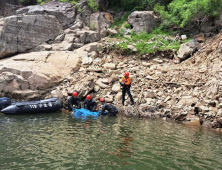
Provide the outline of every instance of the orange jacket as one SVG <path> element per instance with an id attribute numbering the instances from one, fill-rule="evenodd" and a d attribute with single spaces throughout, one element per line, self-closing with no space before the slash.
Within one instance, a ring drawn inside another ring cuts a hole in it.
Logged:
<path id="1" fill-rule="evenodd" d="M 132 80 L 130 77 L 127 77 L 127 79 L 124 75 L 121 80 L 122 84 L 123 82 L 125 86 L 126 84 L 127 86 L 131 84 Z"/>

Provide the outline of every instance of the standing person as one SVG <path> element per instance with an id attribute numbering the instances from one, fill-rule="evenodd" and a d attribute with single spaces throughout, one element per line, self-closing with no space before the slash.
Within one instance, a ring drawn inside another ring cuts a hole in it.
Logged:
<path id="1" fill-rule="evenodd" d="M 116 116 L 117 112 L 118 114 L 118 109 L 114 106 L 110 104 L 108 105 L 107 103 L 106 105 L 105 98 L 101 98 L 100 101 L 102 104 L 102 110 L 100 114 L 100 115 L 104 115 L 106 109 L 108 112 L 109 116 Z"/>
<path id="2" fill-rule="evenodd" d="M 95 111 L 96 107 L 97 107 L 97 103 L 92 99 L 91 95 L 87 95 L 87 96 L 83 104 L 83 108 L 87 109 L 91 111 Z"/>
<path id="3" fill-rule="evenodd" d="M 129 76 L 129 72 L 126 72 L 124 76 L 122 78 L 120 82 L 120 83 L 122 87 L 122 103 L 124 106 L 125 99 L 125 95 L 127 91 L 128 96 L 129 94 L 130 100 L 132 105 L 134 105 L 134 101 L 130 91 L 131 84 L 132 80 Z"/>
<path id="4" fill-rule="evenodd" d="M 75 105 L 76 105 L 79 110 L 81 107 L 81 102 L 79 96 L 78 98 L 78 93 L 77 92 L 73 92 L 71 97 L 69 97 L 68 102 L 68 107 L 69 111 L 72 111 L 74 107 L 72 106 Z"/>

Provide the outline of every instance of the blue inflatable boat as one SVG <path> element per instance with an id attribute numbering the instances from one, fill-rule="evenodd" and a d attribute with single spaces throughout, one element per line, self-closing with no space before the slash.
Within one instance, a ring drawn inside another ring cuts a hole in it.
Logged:
<path id="1" fill-rule="evenodd" d="M 15 114 L 24 114 L 39 113 L 54 112 L 59 111 L 62 107 L 62 101 L 58 98 L 53 98 L 42 100 L 37 101 L 21 102 L 11 102 L 11 99 L 6 97 L 2 98 L 0 98 L 0 108 L 2 113 L 10 115 Z"/>

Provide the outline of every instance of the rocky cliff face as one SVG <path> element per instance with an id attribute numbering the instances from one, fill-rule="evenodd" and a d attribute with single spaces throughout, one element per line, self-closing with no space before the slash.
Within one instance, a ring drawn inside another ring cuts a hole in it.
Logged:
<path id="1" fill-rule="evenodd" d="M 75 21 L 75 14 L 76 16 L 75 10 L 72 4 L 68 3 L 64 3 L 51 1 L 51 2 L 41 5 L 27 6 L 29 7 L 22 8 L 16 11 L 16 14 L 31 15 L 40 15 L 38 14 L 45 15 L 51 15 L 55 17 L 56 17 L 59 22 L 63 27 L 64 28 L 66 28 Z"/>
<path id="2" fill-rule="evenodd" d="M 18 53 L 25 52 L 34 48 L 34 51 L 44 50 L 44 49 L 48 50 L 61 51 L 66 50 L 71 51 L 81 47 L 85 44 L 93 42 L 98 41 L 103 37 L 107 35 L 107 30 L 113 21 L 112 16 L 108 13 L 92 13 L 88 6 L 87 2 L 83 2 L 77 5 L 82 7 L 83 11 L 78 13 L 73 5 L 69 3 L 64 3 L 53 1 L 42 5 L 38 5 L 30 6 L 17 10 L 16 13 L 17 15 L 4 18 L 0 19 L 0 58 L 11 56 Z M 43 46 L 38 47 L 41 43 Z M 65 28 L 70 27 L 67 29 Z"/>
<path id="3" fill-rule="evenodd" d="M 25 52 L 30 49 L 39 45 L 49 40 L 55 39 L 62 31 L 62 28 L 57 19 L 53 16 L 45 15 L 46 16 L 40 15 L 26 15 L 24 16 L 13 16 L 1 19 L 0 20 L 0 58 L 6 57 L 18 53 Z"/>

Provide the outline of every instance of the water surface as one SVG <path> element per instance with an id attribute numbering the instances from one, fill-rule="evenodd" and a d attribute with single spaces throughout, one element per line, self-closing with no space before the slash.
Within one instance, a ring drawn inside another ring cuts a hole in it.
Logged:
<path id="1" fill-rule="evenodd" d="M 187 170 L 192 169 L 199 170 L 222 169 L 222 135 L 214 132 L 201 129 L 201 127 L 189 128 L 179 124 L 161 121 L 120 117 L 116 118 L 104 117 L 97 119 L 80 120 L 73 118 L 70 114 L 60 113 L 33 115 L 7 116 L 0 113 L 0 169 L 32 169 L 36 170 L 41 169 L 53 169 L 64 170 L 68 169 L 85 170 L 89 169 L 92 170 L 110 170 L 114 169 L 127 170 L 162 169 L 170 170 L 177 169 L 183 169 Z"/>

